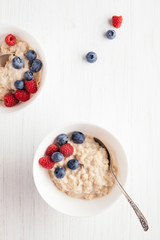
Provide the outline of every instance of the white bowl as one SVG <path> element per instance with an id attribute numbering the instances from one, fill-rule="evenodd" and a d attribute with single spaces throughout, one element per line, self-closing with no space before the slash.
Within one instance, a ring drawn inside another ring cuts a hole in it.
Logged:
<path id="1" fill-rule="evenodd" d="M 87 200 L 72 198 L 58 190 L 50 178 L 47 170 L 41 167 L 38 162 L 39 158 L 43 156 L 45 152 L 47 147 L 54 141 L 59 134 L 64 133 L 68 134 L 74 131 L 80 131 L 86 134 L 99 138 L 107 146 L 109 150 L 112 154 L 116 164 L 118 168 L 118 177 L 123 187 L 125 183 L 127 178 L 127 159 L 124 151 L 121 145 L 117 139 L 110 133 L 106 130 L 98 126 L 90 124 L 81 123 L 77 124 L 70 124 L 54 131 L 44 138 L 37 150 L 34 157 L 33 168 L 33 175 L 35 184 L 38 191 L 41 196 L 51 207 L 60 212 L 68 215 L 75 216 L 92 216 L 104 211 L 108 208 L 120 197 L 121 193 L 115 183 L 110 193 L 104 197 L 98 198 L 91 200 Z"/>
<path id="2" fill-rule="evenodd" d="M 34 101 L 39 94 L 43 88 L 46 78 L 46 71 L 47 65 L 45 56 L 41 46 L 36 39 L 32 35 L 28 33 L 24 30 L 11 25 L 0 25 L 0 45 L 3 39 L 4 41 L 5 36 L 11 33 L 12 34 L 21 39 L 27 42 L 38 54 L 43 64 L 42 70 L 41 81 L 40 86 L 37 92 L 37 93 L 34 94 L 29 101 L 18 104 L 17 105 L 10 108 L 3 106 L 0 102 L 0 113 L 8 113 L 15 112 L 15 111 L 23 109 Z"/>

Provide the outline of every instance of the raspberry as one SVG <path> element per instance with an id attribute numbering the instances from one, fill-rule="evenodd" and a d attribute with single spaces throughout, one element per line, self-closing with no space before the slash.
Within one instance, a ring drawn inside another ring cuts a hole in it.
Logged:
<path id="1" fill-rule="evenodd" d="M 28 101 L 30 98 L 30 93 L 26 92 L 28 91 L 22 90 L 16 90 L 15 95 L 15 97 L 19 100 L 23 102 Z"/>
<path id="2" fill-rule="evenodd" d="M 33 79 L 29 81 L 25 81 L 25 89 L 30 93 L 36 93 L 37 91 L 37 84 L 35 80 Z"/>
<path id="3" fill-rule="evenodd" d="M 10 107 L 14 106 L 15 105 L 19 102 L 15 97 L 13 94 L 9 93 L 5 95 L 4 98 L 4 102 L 5 106 Z"/>
<path id="4" fill-rule="evenodd" d="M 71 144 L 67 143 L 68 144 L 65 144 L 60 147 L 60 152 L 65 156 L 63 157 L 68 157 L 72 155 L 74 151 L 73 146 Z"/>
<path id="5" fill-rule="evenodd" d="M 122 16 L 113 16 L 112 19 L 112 23 L 115 28 L 120 28 L 121 25 L 123 20 Z"/>
<path id="6" fill-rule="evenodd" d="M 49 145 L 46 151 L 46 155 L 50 156 L 54 153 L 58 151 L 58 147 L 56 145 L 52 144 L 50 145 Z"/>
<path id="7" fill-rule="evenodd" d="M 55 163 L 52 161 L 50 156 L 43 156 L 45 157 L 41 157 L 39 160 L 39 164 L 43 167 L 47 169 L 52 169 L 53 168 Z"/>
<path id="8" fill-rule="evenodd" d="M 12 46 L 15 45 L 16 41 L 16 37 L 14 35 L 10 34 L 6 36 L 5 41 L 8 46 Z"/>

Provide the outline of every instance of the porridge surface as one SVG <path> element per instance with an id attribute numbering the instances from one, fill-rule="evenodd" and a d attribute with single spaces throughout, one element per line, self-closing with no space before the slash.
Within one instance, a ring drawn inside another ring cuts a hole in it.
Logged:
<path id="1" fill-rule="evenodd" d="M 14 46 L 8 46 L 5 41 L 3 41 L 0 47 L 0 55 L 3 54 L 11 54 L 8 61 L 6 63 L 4 67 L 0 67 L 0 100 L 1 102 L 4 98 L 4 95 L 10 92 L 11 93 L 15 93 L 13 92 L 17 89 L 14 86 L 14 82 L 17 80 L 23 80 L 24 78 L 24 73 L 29 70 L 29 62 L 27 58 L 25 57 L 25 53 L 31 48 L 28 44 L 27 42 L 20 40 L 17 39 L 17 40 Z M 12 65 L 12 59 L 16 56 L 22 58 L 24 61 L 24 67 L 20 69 L 15 69 Z M 36 73 L 34 73 L 35 81 L 36 79 L 38 86 L 40 82 L 40 72 Z"/>
<path id="2" fill-rule="evenodd" d="M 59 190 L 67 194 L 72 197 L 86 199 L 92 199 L 97 197 L 101 197 L 107 195 L 110 191 L 114 183 L 114 180 L 109 170 L 107 154 L 104 148 L 102 148 L 99 144 L 94 141 L 93 137 L 86 136 L 85 140 L 83 144 L 77 144 L 70 140 L 69 143 L 74 147 L 74 153 L 69 157 L 64 158 L 61 162 L 56 163 L 52 169 L 49 172 L 51 179 Z M 55 167 L 65 167 L 66 173 L 63 179 L 57 179 L 54 174 Z M 67 167 L 67 162 L 72 159 L 76 159 L 80 162 L 80 166 L 77 170 L 72 170 Z M 116 173 L 116 170 L 114 166 L 113 168 Z"/>

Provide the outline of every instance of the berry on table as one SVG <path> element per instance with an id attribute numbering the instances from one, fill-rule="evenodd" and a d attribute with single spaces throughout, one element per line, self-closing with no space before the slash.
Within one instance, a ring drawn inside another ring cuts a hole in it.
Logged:
<path id="1" fill-rule="evenodd" d="M 26 71 L 24 74 L 24 78 L 28 81 L 32 80 L 34 76 L 32 72 L 30 71 Z"/>
<path id="2" fill-rule="evenodd" d="M 46 151 L 46 155 L 50 156 L 54 153 L 58 151 L 58 147 L 56 145 L 52 144 L 50 145 L 49 145 Z"/>
<path id="3" fill-rule="evenodd" d="M 123 20 L 122 16 L 113 16 L 112 19 L 112 23 L 115 28 L 120 28 L 121 25 Z"/>
<path id="4" fill-rule="evenodd" d="M 82 144 L 85 140 L 85 136 L 82 132 L 76 131 L 75 132 L 74 131 L 72 135 L 72 139 L 75 143 Z"/>
<path id="5" fill-rule="evenodd" d="M 16 37 L 14 35 L 10 34 L 6 36 L 5 41 L 8 46 L 12 46 L 15 45 L 16 41 Z"/>
<path id="6" fill-rule="evenodd" d="M 106 33 L 107 38 L 110 39 L 114 39 L 116 36 L 116 32 L 113 30 L 108 30 Z"/>
<path id="7" fill-rule="evenodd" d="M 58 135 L 57 139 L 57 143 L 61 146 L 67 143 L 69 139 L 67 135 L 65 134 L 61 134 L 59 135 Z"/>
<path id="8" fill-rule="evenodd" d="M 20 90 L 24 88 L 24 81 L 22 80 L 18 80 L 14 82 L 14 84 L 15 88 Z"/>
<path id="9" fill-rule="evenodd" d="M 68 157 L 72 155 L 74 151 L 73 146 L 71 144 L 67 143 L 68 144 L 65 144 L 60 147 L 60 151 L 63 155 L 64 157 Z"/>
<path id="10" fill-rule="evenodd" d="M 76 159 L 72 159 L 68 161 L 67 165 L 69 169 L 74 170 L 78 169 L 79 167 L 79 161 Z"/>
<path id="11" fill-rule="evenodd" d="M 59 152 L 54 152 L 51 156 L 52 161 L 57 162 L 59 162 L 63 160 L 63 154 Z"/>
<path id="12" fill-rule="evenodd" d="M 52 161 L 50 156 L 45 156 L 39 159 L 39 164 L 43 167 L 47 169 L 52 169 L 53 168 L 55 163 Z"/>
<path id="13" fill-rule="evenodd" d="M 32 94 L 37 92 L 37 82 L 33 79 L 29 81 L 25 81 L 25 88 L 29 93 L 33 93 Z"/>
<path id="14" fill-rule="evenodd" d="M 65 175 L 65 169 L 62 167 L 57 167 L 54 172 L 55 177 L 59 179 L 62 179 Z"/>
<path id="15" fill-rule="evenodd" d="M 40 71 L 42 67 L 42 62 L 40 61 L 42 60 L 37 59 L 33 60 L 30 64 L 30 70 L 33 72 L 39 72 Z"/>
<path id="16" fill-rule="evenodd" d="M 13 94 L 9 93 L 5 95 L 4 98 L 4 102 L 5 106 L 10 107 L 14 106 L 19 102 L 15 97 Z"/>
<path id="17" fill-rule="evenodd" d="M 97 59 L 97 54 L 94 52 L 88 52 L 86 56 L 87 61 L 91 63 L 94 63 Z"/>
<path id="18" fill-rule="evenodd" d="M 23 68 L 24 64 L 24 62 L 22 58 L 18 57 L 14 57 L 12 60 L 12 65 L 15 69 L 19 69 Z"/>
<path id="19" fill-rule="evenodd" d="M 36 52 L 33 50 L 28 50 L 25 55 L 28 60 L 31 61 L 35 60 L 37 56 Z"/>
<path id="20" fill-rule="evenodd" d="M 16 90 L 15 95 L 15 97 L 19 100 L 23 102 L 28 101 L 30 98 L 30 93 L 26 92 L 28 91 L 22 90 Z"/>

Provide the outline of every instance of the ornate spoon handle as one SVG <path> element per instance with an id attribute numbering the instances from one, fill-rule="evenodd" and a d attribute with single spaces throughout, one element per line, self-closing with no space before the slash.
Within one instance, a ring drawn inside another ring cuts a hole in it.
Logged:
<path id="1" fill-rule="evenodd" d="M 148 224 L 146 219 L 142 213 L 136 205 L 128 195 L 128 197 L 126 196 L 127 199 L 131 206 L 135 212 L 137 216 L 138 217 L 141 224 L 145 232 L 146 231 L 149 229 Z"/>
<path id="2" fill-rule="evenodd" d="M 124 195 L 128 201 L 135 212 L 145 232 L 146 231 L 149 229 L 147 221 L 142 213 L 130 197 L 126 192 L 118 180 L 113 171 L 112 167 L 112 163 L 111 156 L 107 148 L 102 141 L 97 138 L 94 137 L 95 142 L 96 142 L 102 147 L 106 150 L 108 157 L 110 170 L 115 180 L 121 191 Z"/>
<path id="3" fill-rule="evenodd" d="M 112 167 L 110 167 L 112 174 L 120 189 L 123 193 L 126 198 L 135 212 L 145 232 L 146 231 L 150 228 L 149 227 L 146 219 L 140 210 L 130 197 L 126 192 L 118 180 L 114 174 L 113 169 L 112 171 Z"/>

